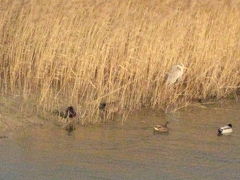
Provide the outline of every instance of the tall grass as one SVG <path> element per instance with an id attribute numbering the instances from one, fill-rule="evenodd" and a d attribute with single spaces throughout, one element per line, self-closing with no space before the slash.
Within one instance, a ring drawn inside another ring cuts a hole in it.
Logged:
<path id="1" fill-rule="evenodd" d="M 51 110 L 57 107 L 71 104 L 78 108 L 78 111 L 86 111 L 86 116 L 82 123 L 96 122 L 100 120 L 98 116 L 98 106 L 100 102 L 117 102 L 120 110 L 129 111 L 144 107 L 157 108 L 165 110 L 184 105 L 196 98 L 205 99 L 212 97 L 221 98 L 236 90 L 240 82 L 240 5 L 237 1 L 225 0 L 220 1 L 214 0 L 195 1 L 183 0 L 164 0 L 160 1 L 134 0 L 113 0 L 109 1 L 105 0 L 94 1 L 90 0 L 0 0 L 0 62 L 1 92 L 13 94 L 18 93 L 26 98 L 34 95 L 37 105 L 46 110 Z M 165 86 L 164 78 L 171 66 L 182 62 L 187 68 L 181 81 L 170 88 Z"/>

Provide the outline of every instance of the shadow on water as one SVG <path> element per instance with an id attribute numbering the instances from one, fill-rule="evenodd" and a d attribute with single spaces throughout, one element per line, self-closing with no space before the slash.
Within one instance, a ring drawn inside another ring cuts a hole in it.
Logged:
<path id="1" fill-rule="evenodd" d="M 0 139 L 0 179 L 22 179 L 26 180 L 31 179 L 94 179 L 172 179 L 238 179 L 240 175 L 240 143 L 239 139 L 240 135 L 240 104 L 229 103 L 224 105 L 215 107 L 210 107 L 205 109 L 193 107 L 175 113 L 165 114 L 158 112 L 145 110 L 133 116 L 122 125 L 120 122 L 111 123 L 98 127 L 79 128 L 74 132 L 69 134 L 54 127 L 50 128 L 41 128 L 27 129 L 17 133 L 6 139 Z M 156 124 L 165 122 L 169 121 L 170 132 L 165 135 L 153 135 L 152 127 Z M 217 137 L 216 132 L 218 127 L 232 122 L 234 129 L 234 133 L 229 136 Z"/>

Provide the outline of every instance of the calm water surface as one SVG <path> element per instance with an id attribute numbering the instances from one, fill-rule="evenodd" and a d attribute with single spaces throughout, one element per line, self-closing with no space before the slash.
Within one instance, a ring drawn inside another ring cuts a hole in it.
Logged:
<path id="1" fill-rule="evenodd" d="M 217 105 L 210 106 L 206 109 L 195 107 L 188 108 L 175 113 L 165 114 L 160 112 L 144 111 L 133 116 L 123 124 L 116 122 L 97 127 L 80 128 L 69 136 L 66 132 L 55 127 L 48 128 L 44 127 L 32 128 L 28 128 L 10 135 L 8 139 L 0 139 L 0 180 L 42 180 L 101 179 L 139 180 L 146 179 L 150 180 L 161 179 L 240 179 L 240 104 L 232 103 L 228 103 L 223 105 Z M 152 128 L 154 124 L 163 123 L 167 120 L 169 121 L 170 133 L 167 135 L 153 135 Z M 228 123 L 232 123 L 234 128 L 234 133 L 229 136 L 217 137 L 216 132 L 217 128 Z"/>

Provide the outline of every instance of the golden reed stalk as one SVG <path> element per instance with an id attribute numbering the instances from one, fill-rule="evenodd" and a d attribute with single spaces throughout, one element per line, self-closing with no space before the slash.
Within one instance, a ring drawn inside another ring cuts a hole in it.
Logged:
<path id="1" fill-rule="evenodd" d="M 81 123 L 99 122 L 99 118 L 95 118 L 98 113 L 99 102 L 117 102 L 119 109 L 128 110 L 135 110 L 143 107 L 158 108 L 165 110 L 169 108 L 183 106 L 196 98 L 205 99 L 212 97 L 220 98 L 225 97 L 237 89 L 240 82 L 239 72 L 240 68 L 240 6 L 237 1 L 225 0 L 218 1 L 214 0 L 194 1 L 186 0 L 128 0 L 95 1 L 89 0 L 0 0 L 0 64 L 1 92 L 6 92 L 11 94 L 20 93 L 25 98 L 34 96 L 38 106 L 46 110 L 51 110 L 59 106 L 70 105 L 77 107 L 78 111 L 85 110 L 87 115 Z M 172 65 L 182 63 L 187 67 L 182 80 L 171 88 L 165 86 L 164 78 Z"/>

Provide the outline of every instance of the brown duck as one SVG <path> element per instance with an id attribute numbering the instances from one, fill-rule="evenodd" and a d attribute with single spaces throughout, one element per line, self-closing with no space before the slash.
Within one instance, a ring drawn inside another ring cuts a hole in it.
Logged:
<path id="1" fill-rule="evenodd" d="M 154 126 L 153 129 L 154 133 L 168 133 L 169 132 L 169 128 L 167 126 L 169 122 L 167 121 L 164 125 L 160 125 L 162 124 Z"/>
<path id="2" fill-rule="evenodd" d="M 115 113 L 119 111 L 119 107 L 117 106 L 116 102 L 106 103 L 107 102 L 102 102 L 101 104 L 100 102 L 99 109 L 100 111 L 104 112 Z"/>
<path id="3" fill-rule="evenodd" d="M 60 115 L 61 117 L 66 118 L 72 118 L 76 117 L 76 112 L 73 107 L 74 106 L 70 106 L 66 108 L 65 112 L 61 112 Z"/>

